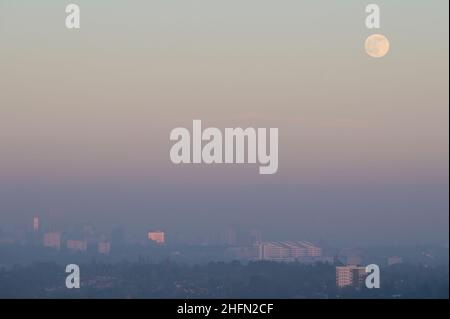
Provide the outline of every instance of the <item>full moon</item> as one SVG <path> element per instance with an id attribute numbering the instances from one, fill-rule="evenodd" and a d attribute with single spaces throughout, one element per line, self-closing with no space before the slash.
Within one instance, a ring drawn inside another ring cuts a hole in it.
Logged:
<path id="1" fill-rule="evenodd" d="M 389 51 L 390 45 L 388 40 L 384 35 L 378 34 L 373 34 L 368 37 L 365 42 L 365 49 L 367 54 L 372 57 L 376 58 L 380 58 L 386 55 Z"/>

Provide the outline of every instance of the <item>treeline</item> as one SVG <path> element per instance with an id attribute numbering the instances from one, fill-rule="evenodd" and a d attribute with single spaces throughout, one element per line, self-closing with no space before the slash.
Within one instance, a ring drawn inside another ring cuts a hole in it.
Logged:
<path id="1" fill-rule="evenodd" d="M 17 266 L 7 269 L 0 270 L 0 298 L 449 298 L 449 288 L 448 266 L 428 267 L 419 265 L 401 264 L 381 269 L 381 289 L 354 288 L 338 289 L 335 283 L 335 266 L 321 263 L 310 265 L 295 263 L 261 262 L 252 262 L 245 264 L 238 262 L 215 262 L 199 265 L 188 265 L 168 261 L 159 263 L 137 262 L 124 262 L 115 263 L 102 263 L 94 262 L 80 265 L 81 289 L 67 289 L 65 285 L 65 266 L 54 263 L 37 263 L 27 266 Z"/>

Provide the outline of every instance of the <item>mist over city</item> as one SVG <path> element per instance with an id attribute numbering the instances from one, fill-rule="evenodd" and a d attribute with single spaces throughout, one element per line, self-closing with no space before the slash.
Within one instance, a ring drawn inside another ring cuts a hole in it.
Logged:
<path id="1" fill-rule="evenodd" d="M 338 1 L 206 0 L 102 1 L 74 0 L 67 4 L 60 1 L 0 0 L 0 299 L 261 299 L 449 299 L 449 126 L 448 1 Z"/>

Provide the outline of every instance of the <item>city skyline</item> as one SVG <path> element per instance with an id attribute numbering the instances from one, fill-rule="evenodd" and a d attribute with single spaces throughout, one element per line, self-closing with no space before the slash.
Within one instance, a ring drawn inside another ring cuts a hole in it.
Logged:
<path id="1" fill-rule="evenodd" d="M 138 235 L 128 233 L 124 228 L 116 228 L 107 232 L 99 230 L 96 225 L 88 224 L 80 224 L 67 229 L 53 226 L 50 222 L 34 216 L 28 225 L 24 225 L 19 229 L 0 229 L 0 249 L 7 249 L 15 247 L 22 249 L 28 247 L 33 255 L 40 252 L 42 248 L 62 252 L 76 252 L 108 256 L 112 252 L 116 254 L 120 251 L 126 252 L 129 247 L 142 247 L 134 254 L 128 254 L 128 258 L 134 259 L 138 257 L 147 256 L 151 257 L 155 253 L 155 249 L 165 253 L 159 257 L 181 257 L 184 253 L 185 248 L 188 252 L 191 247 L 197 247 L 206 257 L 203 261 L 231 260 L 235 259 L 243 261 L 262 260 L 289 262 L 316 263 L 327 263 L 332 264 L 339 262 L 346 266 L 360 266 L 369 260 L 379 260 L 380 256 L 384 256 L 383 264 L 389 266 L 403 263 L 405 259 L 413 263 L 418 263 L 418 255 L 412 259 L 406 252 L 412 248 L 418 252 L 422 249 L 423 261 L 435 264 L 448 263 L 448 245 L 417 246 L 411 245 L 402 247 L 394 244 L 385 247 L 386 253 L 363 253 L 364 250 L 375 248 L 361 246 L 359 238 L 354 240 L 351 246 L 342 246 L 337 243 L 323 241 L 314 243 L 300 237 L 283 240 L 272 238 L 267 238 L 257 229 L 239 229 L 230 227 L 224 228 L 219 232 L 212 233 L 205 230 L 199 233 L 195 232 L 184 236 L 164 230 L 148 227 L 149 231 Z M 15 263 L 0 257 L 0 266 Z M 347 279 L 350 268 L 343 269 Z M 46 255 L 50 260 L 56 255 Z M 200 262 L 192 258 L 191 262 Z M 430 252 L 437 249 L 438 253 Z M 395 251 L 401 255 L 395 255 Z"/>

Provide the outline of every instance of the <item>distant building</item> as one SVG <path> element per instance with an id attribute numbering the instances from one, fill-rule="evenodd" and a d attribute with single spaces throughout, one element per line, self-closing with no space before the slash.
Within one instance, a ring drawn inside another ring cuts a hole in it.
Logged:
<path id="1" fill-rule="evenodd" d="M 404 261 L 403 260 L 401 257 L 397 256 L 393 256 L 388 258 L 388 266 L 390 266 L 396 264 L 400 264 Z"/>
<path id="2" fill-rule="evenodd" d="M 301 242 L 296 242 L 297 245 L 300 245 L 304 247 L 306 251 L 306 256 L 313 257 L 317 257 L 322 256 L 322 248 L 316 246 L 310 242 L 306 241 L 299 241 Z"/>
<path id="3" fill-rule="evenodd" d="M 262 260 L 284 260 L 289 258 L 290 256 L 290 251 L 288 247 L 282 243 L 280 242 L 264 242 L 259 245 L 259 259 Z"/>
<path id="4" fill-rule="evenodd" d="M 354 287 L 359 288 L 363 285 L 366 275 L 365 267 L 353 265 L 349 265 L 345 266 L 336 266 L 336 286 L 340 288 L 347 287 Z"/>
<path id="5" fill-rule="evenodd" d="M 237 233 L 235 229 L 230 227 L 221 232 L 219 240 L 220 240 L 221 244 L 228 246 L 236 246 L 238 242 L 238 237 Z"/>
<path id="6" fill-rule="evenodd" d="M 87 251 L 87 243 L 86 241 L 78 240 L 68 240 L 67 243 L 67 249 L 75 251 Z"/>
<path id="7" fill-rule="evenodd" d="M 309 242 L 305 241 L 286 241 L 284 242 L 263 242 L 258 245 L 258 256 L 260 260 L 293 260 L 301 258 L 310 257 L 320 257 L 322 254 L 322 249 Z"/>
<path id="8" fill-rule="evenodd" d="M 348 247 L 340 250 L 338 254 L 339 258 L 339 259 L 343 264 L 348 265 L 361 265 L 362 263 L 362 258 L 360 257 L 362 254 L 361 249 L 356 247 Z"/>
<path id="9" fill-rule="evenodd" d="M 54 248 L 59 250 L 61 247 L 61 234 L 57 232 L 48 232 L 50 233 L 45 233 L 44 236 L 43 243 L 44 247 Z"/>
<path id="10" fill-rule="evenodd" d="M 250 233 L 250 244 L 258 244 L 262 242 L 262 235 L 260 231 L 258 230 L 251 230 Z"/>
<path id="11" fill-rule="evenodd" d="M 160 245 L 165 244 L 165 233 L 162 231 L 154 231 L 152 232 L 148 232 L 148 239 Z"/>
<path id="12" fill-rule="evenodd" d="M 346 259 L 346 264 L 349 265 L 361 265 L 362 263 L 362 258 L 358 256 L 347 256 Z"/>
<path id="13" fill-rule="evenodd" d="M 111 244 L 108 242 L 99 242 L 98 245 L 98 253 L 102 254 L 107 255 L 110 253 L 111 248 Z"/>
<path id="14" fill-rule="evenodd" d="M 39 232 L 39 217 L 34 217 L 33 220 L 33 231 L 35 232 Z"/>

